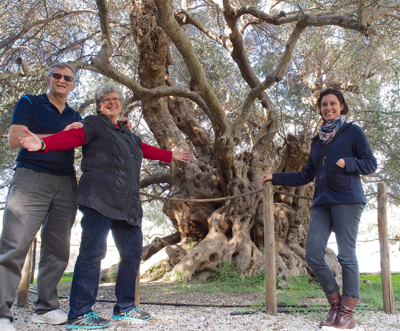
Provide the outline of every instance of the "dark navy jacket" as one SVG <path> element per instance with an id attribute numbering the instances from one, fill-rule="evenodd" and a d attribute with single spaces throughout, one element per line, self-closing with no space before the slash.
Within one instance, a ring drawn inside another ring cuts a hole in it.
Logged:
<path id="1" fill-rule="evenodd" d="M 345 123 L 334 139 L 327 146 L 325 150 L 321 140 L 318 135 L 312 138 L 311 147 L 311 151 L 306 165 L 302 171 L 294 173 L 274 173 L 272 182 L 274 185 L 295 186 L 301 186 L 310 182 L 316 177 L 312 207 L 313 206 L 329 203 L 340 203 L 344 204 L 357 203 L 367 203 L 361 183 L 360 175 L 367 175 L 375 172 L 377 168 L 377 163 L 367 139 L 364 133 L 360 127 L 351 123 Z M 346 164 L 345 168 L 340 168 L 336 163 L 340 158 L 344 159 Z M 326 156 L 325 160 L 322 159 Z"/>
<path id="2" fill-rule="evenodd" d="M 37 96 L 33 95 L 27 95 L 22 97 L 17 103 L 14 108 L 11 124 L 15 124 L 27 126 L 30 131 L 36 134 L 53 134 L 63 130 L 67 125 L 81 120 L 81 115 L 66 104 L 64 111 L 60 114 L 56 106 L 50 102 L 46 94 L 42 94 Z M 54 175 L 69 175 L 75 173 L 74 164 L 74 148 L 64 151 L 52 151 L 48 153 L 28 152 L 25 148 L 20 148 L 17 158 L 17 167 L 22 167 Z"/>

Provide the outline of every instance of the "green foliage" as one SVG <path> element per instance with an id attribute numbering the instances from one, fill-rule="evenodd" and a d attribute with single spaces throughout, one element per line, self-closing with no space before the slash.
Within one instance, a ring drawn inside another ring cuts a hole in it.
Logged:
<path id="1" fill-rule="evenodd" d="M 221 266 L 219 270 L 214 273 L 210 278 L 212 281 L 217 282 L 232 282 L 241 281 L 241 277 L 238 274 L 235 261 L 230 260 L 232 261 L 223 261 Z"/>
<path id="2" fill-rule="evenodd" d="M 264 292 L 265 272 L 263 271 L 256 274 L 252 276 L 247 278 L 241 276 L 239 271 L 236 266 L 236 261 L 223 261 L 221 267 L 209 278 L 210 282 L 218 286 L 221 291 L 227 293 L 234 293 L 237 291 L 244 293 L 250 290 L 248 289 L 252 287 L 256 291 Z"/>
<path id="3" fill-rule="evenodd" d="M 198 242 L 193 238 L 189 237 L 187 241 L 187 242 L 193 249 L 197 244 Z"/>
<path id="4" fill-rule="evenodd" d="M 159 266 L 155 266 L 150 269 L 150 272 L 154 274 L 159 275 L 164 273 L 164 269 L 163 267 L 158 265 Z"/>
<path id="5" fill-rule="evenodd" d="M 367 275 L 360 275 L 361 282 L 360 285 L 360 299 L 371 307 L 383 307 L 382 290 L 382 283 L 381 274 L 371 274 Z M 392 284 L 395 300 L 400 300 L 400 274 L 392 274 Z M 367 282 L 363 282 L 363 280 L 368 281 L 373 283 L 371 284 Z"/>
<path id="6" fill-rule="evenodd" d="M 157 280 L 161 278 L 165 275 L 168 270 L 167 271 L 167 266 L 164 264 L 160 265 L 154 266 L 148 271 L 150 272 L 150 276 L 152 280 Z"/>
<path id="7" fill-rule="evenodd" d="M 73 282 L 72 281 L 73 275 L 73 273 L 64 273 L 59 283 Z"/>
<path id="8" fill-rule="evenodd" d="M 278 301 L 280 304 L 293 305 L 297 305 L 309 299 L 313 299 L 325 297 L 325 296 L 318 282 L 306 275 L 302 275 L 298 277 L 294 277 L 290 279 L 286 280 L 290 284 L 278 290 Z"/>
<path id="9" fill-rule="evenodd" d="M 184 279 L 183 274 L 181 272 L 177 271 L 175 274 L 175 278 L 177 281 L 181 281 L 181 283 Z"/>
<path id="10" fill-rule="evenodd" d="M 59 284 L 70 282 L 72 282 L 73 274 L 74 273 L 64 273 L 62 277 L 59 282 Z M 37 283 L 37 279 L 35 277 L 34 281 L 35 285 Z"/>
<path id="11" fill-rule="evenodd" d="M 110 283 L 116 282 L 118 274 L 117 272 L 113 272 L 115 273 L 111 273 L 111 275 L 107 276 L 107 279 L 106 277 L 105 282 Z"/>
<path id="12" fill-rule="evenodd" d="M 234 262 L 228 261 L 222 265 L 219 271 L 209 278 L 209 281 L 204 283 L 193 280 L 189 283 L 185 282 L 174 284 L 175 288 L 174 291 L 181 293 L 192 293 L 196 292 L 209 293 L 223 293 L 232 294 L 255 293 L 262 295 L 265 293 L 265 273 L 261 272 L 251 277 L 246 278 L 242 277 L 236 268 Z M 308 304 L 308 309 L 316 305 L 327 305 L 324 293 L 316 280 L 306 275 L 299 275 L 301 276 L 285 280 L 289 284 L 281 288 L 277 289 L 277 298 L 278 304 L 295 306 L 303 304 Z M 360 275 L 360 302 L 367 305 L 369 309 L 383 308 L 381 278 L 380 273 L 375 275 Z M 394 295 L 396 300 L 400 300 L 400 274 L 392 274 L 392 280 Z M 372 284 L 364 283 L 363 279 L 372 282 Z M 278 284 L 282 279 L 277 279 Z M 260 301 L 265 301 L 260 297 Z M 298 306 L 294 309 L 298 311 Z"/>

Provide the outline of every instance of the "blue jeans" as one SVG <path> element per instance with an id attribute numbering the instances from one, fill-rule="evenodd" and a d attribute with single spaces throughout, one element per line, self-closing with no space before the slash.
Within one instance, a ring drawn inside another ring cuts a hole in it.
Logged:
<path id="1" fill-rule="evenodd" d="M 359 224 L 364 205 L 363 203 L 357 203 L 353 204 L 329 204 L 319 205 L 312 208 L 306 243 L 306 259 L 309 265 L 326 295 L 330 295 L 338 291 L 339 287 L 331 270 L 325 261 L 327 242 L 332 231 L 335 232 L 338 248 L 338 260 L 342 267 L 343 287 L 343 295 L 352 298 L 359 298 L 359 273 L 358 262 L 356 254 L 356 243 Z"/>
<path id="2" fill-rule="evenodd" d="M 99 285 L 100 270 L 101 260 L 105 257 L 107 249 L 107 237 L 110 230 L 111 229 L 114 240 L 121 257 L 115 289 L 115 294 L 117 299 L 117 303 L 114 307 L 114 312 L 118 313 L 128 311 L 135 307 L 135 284 L 142 253 L 142 235 L 141 228 L 137 226 L 133 226 L 124 221 L 110 219 L 102 215 L 93 209 L 82 206 L 79 206 L 83 216 L 81 223 L 82 231 L 82 236 L 79 255 L 76 262 L 74 272 L 70 295 L 70 310 L 67 318 L 72 319 L 91 311 L 96 299 Z"/>

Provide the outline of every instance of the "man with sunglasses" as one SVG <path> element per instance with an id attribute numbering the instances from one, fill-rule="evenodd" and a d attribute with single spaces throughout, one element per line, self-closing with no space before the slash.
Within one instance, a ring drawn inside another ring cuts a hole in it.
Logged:
<path id="1" fill-rule="evenodd" d="M 60 308 L 56 287 L 68 263 L 70 242 L 70 233 L 76 214 L 76 206 L 75 199 L 77 186 L 74 165 L 74 149 L 63 151 L 55 151 L 45 154 L 31 153 L 22 148 L 18 152 L 16 169 L 10 187 L 4 212 L 3 229 L 0 239 L 0 327 L 1 331 L 12 331 L 16 329 L 12 326 L 13 315 L 10 309 L 15 299 L 17 288 L 21 278 L 21 272 L 27 252 L 36 234 L 41 226 L 41 249 L 37 285 L 38 298 L 34 304 L 35 312 L 32 323 L 64 324 L 67 320 L 67 316 Z M 27 136 L 22 129 L 26 128 L 42 137 L 46 137 L 60 131 L 81 127 L 81 123 L 74 123 L 81 120 L 81 116 L 66 103 L 68 95 L 75 87 L 75 73 L 67 63 L 56 63 L 50 67 L 46 81 L 49 92 L 39 95 L 24 95 L 15 105 L 9 133 L 9 143 L 12 148 L 21 148 L 18 137 Z"/>

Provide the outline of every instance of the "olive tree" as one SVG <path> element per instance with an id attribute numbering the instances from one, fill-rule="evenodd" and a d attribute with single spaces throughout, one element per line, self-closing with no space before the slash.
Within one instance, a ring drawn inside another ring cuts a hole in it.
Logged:
<path id="1" fill-rule="evenodd" d="M 135 126 L 144 125 L 161 148 L 170 149 L 182 146 L 193 153 L 192 161 L 184 165 L 173 162 L 167 173 L 159 163 L 145 171 L 142 186 L 168 191 L 169 197 L 185 199 L 212 198 L 237 195 L 259 189 L 262 173 L 276 171 L 300 171 L 307 160 L 311 138 L 321 123 L 315 105 L 318 92 L 328 87 L 339 87 L 345 91 L 355 109 L 354 118 L 359 119 L 368 135 L 374 133 L 365 111 L 372 111 L 378 119 L 381 113 L 377 105 L 382 104 L 380 82 L 399 73 L 398 39 L 400 1 L 257 1 L 207 0 L 178 2 L 169 0 L 110 0 L 57 2 L 52 0 L 29 0 L 22 3 L 5 0 L 1 6 L 0 31 L 0 81 L 2 94 L 8 96 L 0 101 L 3 120 L 9 121 L 13 102 L 24 93 L 38 93 L 45 90 L 43 78 L 49 65 L 57 61 L 67 61 L 76 69 L 81 80 L 71 100 L 83 114 L 93 112 L 93 103 L 86 93 L 105 80 L 112 80 L 123 86 L 126 94 L 124 113 L 133 119 Z M 163 209 L 178 233 L 165 242 L 168 261 L 174 269 L 187 279 L 195 274 L 205 277 L 216 270 L 224 260 L 234 260 L 243 274 L 251 274 L 263 268 L 263 226 L 261 195 L 251 194 L 222 202 L 165 201 Z M 275 195 L 275 230 L 278 274 L 282 276 L 296 275 L 307 271 L 304 247 L 311 201 L 280 193 Z M 312 197 L 313 183 L 304 187 L 280 189 L 289 192 Z M 331 252 L 327 257 L 336 274 L 340 273 Z M 386 148 L 394 148 L 389 137 L 382 131 Z M 395 88 L 396 80 L 391 78 L 387 88 Z M 385 180 L 387 172 L 378 174 Z M 160 244 L 153 254 L 164 246 Z"/>

